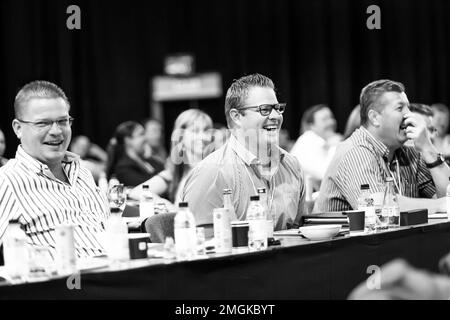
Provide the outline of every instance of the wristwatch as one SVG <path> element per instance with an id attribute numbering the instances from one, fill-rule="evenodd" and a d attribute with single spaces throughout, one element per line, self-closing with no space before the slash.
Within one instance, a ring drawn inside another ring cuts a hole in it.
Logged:
<path id="1" fill-rule="evenodd" d="M 437 160 L 431 163 L 426 163 L 425 161 L 426 167 L 430 169 L 440 165 L 441 164 L 445 162 L 445 158 L 444 158 L 443 154 L 439 153 L 437 155 Z"/>

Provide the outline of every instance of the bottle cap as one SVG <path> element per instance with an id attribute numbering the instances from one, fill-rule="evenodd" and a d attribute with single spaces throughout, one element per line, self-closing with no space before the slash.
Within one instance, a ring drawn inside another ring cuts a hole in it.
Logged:
<path id="1" fill-rule="evenodd" d="M 266 193 L 266 189 L 264 188 L 258 188 L 257 190 L 258 194 L 265 193 Z"/>
<path id="2" fill-rule="evenodd" d="M 250 196 L 250 201 L 259 201 L 260 199 L 259 195 L 253 195 L 255 196 Z"/>
<path id="3" fill-rule="evenodd" d="M 178 208 L 188 208 L 188 202 L 179 202 L 178 206 L 180 207 Z"/>
<path id="4" fill-rule="evenodd" d="M 232 190 L 228 188 L 224 188 L 226 189 L 223 189 L 223 193 L 224 195 L 227 194 L 232 194 Z"/>
<path id="5" fill-rule="evenodd" d="M 360 187 L 361 190 L 366 190 L 370 189 L 370 188 L 369 184 L 362 184 Z"/>

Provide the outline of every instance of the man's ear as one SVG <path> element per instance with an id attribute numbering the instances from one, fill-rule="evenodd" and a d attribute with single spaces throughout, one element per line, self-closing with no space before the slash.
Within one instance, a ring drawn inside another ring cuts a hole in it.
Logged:
<path id="1" fill-rule="evenodd" d="M 230 118 L 234 123 L 235 125 L 240 127 L 241 119 L 242 115 L 239 111 L 235 109 L 231 109 L 229 112 Z"/>
<path id="2" fill-rule="evenodd" d="M 375 127 L 379 127 L 381 124 L 381 114 L 375 110 L 374 109 L 370 109 L 368 113 L 368 120 L 371 125 Z"/>
<path id="3" fill-rule="evenodd" d="M 18 139 L 21 139 L 22 135 L 22 124 L 16 119 L 15 118 L 12 122 L 12 127 Z"/>

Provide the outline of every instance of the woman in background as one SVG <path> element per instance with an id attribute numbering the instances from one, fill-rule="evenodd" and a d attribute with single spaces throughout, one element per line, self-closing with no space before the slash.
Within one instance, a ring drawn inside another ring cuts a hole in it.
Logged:
<path id="1" fill-rule="evenodd" d="M 179 202 L 179 193 L 183 188 L 187 176 L 191 169 L 214 150 L 214 145 L 212 142 L 212 134 L 213 123 L 211 118 L 204 112 L 198 109 L 188 109 L 180 114 L 175 121 L 174 127 L 171 138 L 171 150 L 166 169 L 144 183 L 136 187 L 128 194 L 132 198 L 139 199 L 143 184 L 147 184 L 152 192 L 159 195 L 167 194 L 169 200 L 175 203 Z"/>
<path id="2" fill-rule="evenodd" d="M 164 164 L 158 160 L 152 157 L 145 158 L 145 142 L 144 127 L 137 122 L 131 121 L 127 121 L 118 126 L 108 148 L 108 154 L 107 177 L 110 178 L 113 174 L 122 183 L 126 186 L 135 186 L 153 177 L 164 169 Z"/>

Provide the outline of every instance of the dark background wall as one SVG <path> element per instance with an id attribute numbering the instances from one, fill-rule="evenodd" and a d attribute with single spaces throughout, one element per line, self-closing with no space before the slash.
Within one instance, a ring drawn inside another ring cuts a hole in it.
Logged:
<path id="1" fill-rule="evenodd" d="M 10 125 L 13 115 L 13 100 L 18 89 L 27 82 L 36 79 L 46 79 L 59 84 L 67 93 L 72 103 L 72 114 L 76 119 L 73 129 L 74 134 L 86 134 L 102 146 L 106 144 L 116 125 L 125 120 L 139 120 L 149 115 L 149 79 L 163 72 L 163 59 L 166 54 L 177 52 L 190 52 L 194 54 L 198 71 L 217 70 L 223 75 L 224 92 L 232 80 L 248 73 L 259 72 L 272 78 L 278 88 L 279 100 L 288 103 L 284 124 L 293 138 L 297 137 L 302 112 L 311 104 L 328 103 L 335 112 L 341 132 L 351 110 L 358 102 L 359 92 L 364 85 L 375 79 L 390 78 L 405 83 L 410 101 L 427 103 L 440 102 L 449 103 L 450 0 L 398 0 L 382 1 L 350 0 L 211 0 L 117 1 L 95 0 L 86 1 L 2 0 L 0 4 L 0 124 L 7 137 L 7 156 L 13 156 L 17 143 Z M 225 123 L 222 98 L 200 102 L 200 107 L 209 113 L 215 121 Z M 67 30 L 66 25 L 66 9 L 71 3 L 81 7 L 81 30 Z M 381 30 L 368 30 L 366 26 L 367 6 L 377 4 L 381 9 Z M 184 105 L 166 106 L 166 121 L 173 122 L 176 113 L 169 108 L 181 109 L 190 107 L 187 101 Z"/>

